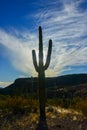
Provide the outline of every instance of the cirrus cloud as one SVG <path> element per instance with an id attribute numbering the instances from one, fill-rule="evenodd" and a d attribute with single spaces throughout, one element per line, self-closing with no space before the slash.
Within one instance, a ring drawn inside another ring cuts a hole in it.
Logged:
<path id="1" fill-rule="evenodd" d="M 61 5 L 62 5 L 61 8 L 58 8 L 59 2 L 55 1 L 48 4 L 47 7 L 42 8 L 35 14 L 34 19 L 36 19 L 37 24 L 35 25 L 41 25 L 43 28 L 44 43 L 44 47 L 45 51 L 44 52 L 46 57 L 46 53 L 48 44 L 48 40 L 51 39 L 53 40 L 53 45 L 52 58 L 51 63 L 49 68 L 46 72 L 46 76 L 55 76 L 60 75 L 66 72 L 68 73 L 72 71 L 72 67 L 83 66 L 87 66 L 87 31 L 86 27 L 87 23 L 87 13 L 86 9 L 84 12 L 79 6 L 83 1 L 82 0 L 78 0 L 78 1 L 73 0 L 70 2 L 67 0 L 60 1 Z M 13 31 L 13 33 L 9 33 L 2 29 L 0 29 L 0 44 L 1 44 L 6 48 L 7 52 L 7 57 L 10 61 L 13 66 L 18 70 L 29 76 L 34 76 L 37 74 L 36 73 L 33 66 L 32 59 L 32 49 L 35 49 L 37 52 L 37 57 L 38 55 L 38 38 L 37 34 L 34 33 L 36 32 L 27 31 L 27 29 L 24 31 L 16 30 L 15 28 L 16 35 Z M 39 5 L 42 6 L 42 5 L 43 4 Z M 78 72 L 80 72 L 79 69 Z M 53 9 L 52 7 L 53 4 Z"/>

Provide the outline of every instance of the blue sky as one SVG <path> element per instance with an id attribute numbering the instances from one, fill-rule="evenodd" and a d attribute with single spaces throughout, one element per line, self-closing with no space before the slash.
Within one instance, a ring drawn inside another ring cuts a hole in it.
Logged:
<path id="1" fill-rule="evenodd" d="M 47 51 L 48 43 L 49 39 L 52 39 L 53 43 L 53 47 L 51 61 L 50 65 L 47 71 L 46 72 L 46 76 L 55 76 L 67 74 L 78 73 L 87 73 L 87 19 L 87 1 L 85 0 L 36 0 L 38 1 L 32 0 L 0 0 L 0 86 L 5 86 L 9 84 L 15 80 L 16 78 L 25 77 L 37 76 L 37 72 L 36 74 L 32 61 L 32 49 L 35 49 L 38 56 L 38 25 L 42 26 L 43 30 L 44 50 L 44 62 L 45 62 Z"/>

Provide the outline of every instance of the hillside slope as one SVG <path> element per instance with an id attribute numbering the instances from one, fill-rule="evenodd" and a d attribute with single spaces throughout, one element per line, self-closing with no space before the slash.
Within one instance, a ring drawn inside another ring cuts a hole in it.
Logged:
<path id="1" fill-rule="evenodd" d="M 55 96 L 58 97 L 66 97 L 79 96 L 83 96 L 81 97 L 87 96 L 87 74 L 74 74 L 70 75 L 66 75 L 57 77 L 50 78 L 46 78 L 46 83 L 47 93 L 48 97 L 52 97 L 51 98 Z M 32 94 L 36 95 L 37 94 L 38 84 L 38 79 L 36 78 L 18 78 L 20 79 L 16 79 L 14 83 L 9 86 L 5 88 L 0 90 L 0 93 L 3 94 L 21 95 Z"/>

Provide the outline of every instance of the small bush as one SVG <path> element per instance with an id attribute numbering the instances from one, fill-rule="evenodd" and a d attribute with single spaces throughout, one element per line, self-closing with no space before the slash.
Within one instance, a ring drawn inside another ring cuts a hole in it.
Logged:
<path id="1" fill-rule="evenodd" d="M 48 106 L 47 108 L 47 112 L 54 112 L 54 110 L 52 106 Z"/>
<path id="2" fill-rule="evenodd" d="M 77 103 L 76 108 L 77 109 L 81 111 L 86 117 L 87 115 L 87 99 L 85 99 Z"/>
<path id="3" fill-rule="evenodd" d="M 33 99 L 27 99 L 21 96 L 16 96 L 10 97 L 12 96 L 7 96 L 5 97 L 0 99 L 0 110 L 6 112 L 7 113 L 11 112 L 9 113 L 16 114 L 24 114 L 28 112 L 29 114 L 31 112 L 36 113 L 38 110 L 38 104 L 37 100 Z"/>

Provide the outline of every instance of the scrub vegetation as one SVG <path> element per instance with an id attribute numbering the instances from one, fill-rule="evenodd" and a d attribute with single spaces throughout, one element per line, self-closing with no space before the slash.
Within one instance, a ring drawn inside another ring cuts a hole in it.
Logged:
<path id="1" fill-rule="evenodd" d="M 31 97 L 27 98 L 20 96 L 14 96 L 4 95 L 0 95 L 0 129 L 3 130 L 35 130 L 37 125 L 39 121 L 39 104 L 37 99 Z M 65 100 L 61 98 L 62 99 L 48 99 L 46 103 L 46 112 L 47 122 L 49 129 L 56 130 L 59 128 L 60 128 L 60 130 L 64 129 L 65 130 L 67 127 L 71 129 L 69 130 L 73 130 L 77 128 L 81 127 L 81 130 L 86 130 L 87 126 L 87 99 L 76 98 L 70 99 L 65 99 Z M 71 127 L 70 123 L 74 125 Z M 85 129 L 83 129 L 83 127 L 85 124 Z M 67 124 L 68 120 L 69 122 L 67 126 Z M 63 123 L 65 124 L 62 124 Z"/>

